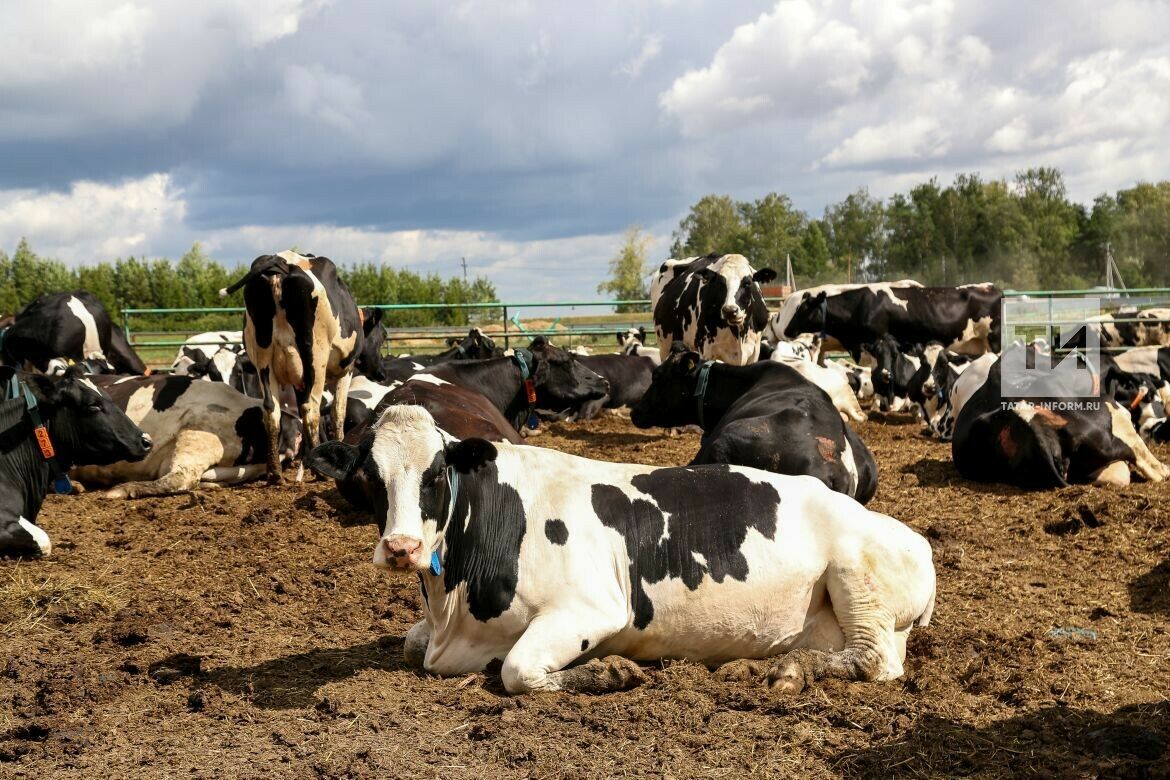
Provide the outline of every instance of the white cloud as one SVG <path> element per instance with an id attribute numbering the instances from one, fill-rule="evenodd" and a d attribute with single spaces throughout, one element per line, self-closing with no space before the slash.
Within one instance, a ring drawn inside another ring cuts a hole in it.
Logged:
<path id="1" fill-rule="evenodd" d="M 0 246 L 13 247 L 21 237 L 27 237 L 39 253 L 62 258 L 74 263 L 103 261 L 148 251 L 186 217 L 186 207 L 181 191 L 175 188 L 168 174 L 154 174 L 143 178 L 112 185 L 83 181 L 74 183 L 68 193 L 24 191 L 0 191 Z"/>
<path id="2" fill-rule="evenodd" d="M 946 153 L 949 146 L 948 135 L 936 119 L 928 117 L 916 117 L 906 120 L 897 120 L 877 126 L 864 127 L 842 142 L 822 159 L 830 165 L 864 165 L 879 161 L 938 157 Z"/>
<path id="3" fill-rule="evenodd" d="M 618 67 L 614 72 L 632 78 L 638 78 L 647 64 L 658 58 L 662 51 L 662 37 L 656 34 L 646 36 L 638 54 Z"/>

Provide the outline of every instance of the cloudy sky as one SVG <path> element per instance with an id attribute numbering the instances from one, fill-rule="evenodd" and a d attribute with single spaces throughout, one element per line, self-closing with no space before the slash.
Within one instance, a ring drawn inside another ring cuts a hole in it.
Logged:
<path id="1" fill-rule="evenodd" d="M 10 251 L 22 235 L 39 251 L 76 264 L 128 255 L 176 256 L 197 240 L 228 264 L 293 245 L 344 261 L 373 259 L 422 271 L 456 274 L 461 256 L 509 299 L 591 298 L 626 225 L 640 223 L 654 236 L 653 259 L 665 257 L 671 230 L 692 202 L 710 191 L 751 199 L 771 190 L 786 192 L 811 215 L 863 184 L 882 197 L 935 174 L 945 181 L 963 170 L 996 177 L 1036 163 L 1062 167 L 1076 199 L 1170 174 L 1170 2 L 872 2 L 628 0 L 568 3 L 406 0 L 42 0 L 0 5 L 6 47 L 0 61 L 0 246 Z"/>

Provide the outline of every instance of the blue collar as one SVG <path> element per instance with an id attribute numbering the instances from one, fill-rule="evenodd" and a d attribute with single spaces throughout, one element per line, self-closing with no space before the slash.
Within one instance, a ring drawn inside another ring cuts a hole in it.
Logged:
<path id="1" fill-rule="evenodd" d="M 444 537 L 453 519 L 459 488 L 459 472 L 453 467 L 447 466 L 446 473 L 449 489 L 449 504 L 446 523 L 444 527 Z M 430 573 L 435 576 L 441 576 L 443 572 L 442 559 L 439 550 L 441 544 L 432 551 L 430 561 Z"/>
<path id="2" fill-rule="evenodd" d="M 51 439 L 40 415 L 37 400 L 27 384 L 20 380 L 19 375 L 15 373 L 9 380 L 5 389 L 5 399 L 16 400 L 23 398 L 28 416 L 33 428 L 33 434 L 43 458 L 48 463 L 53 480 L 53 489 L 58 494 L 72 494 L 72 484 L 58 463 Z"/>
<path id="3" fill-rule="evenodd" d="M 709 377 L 710 370 L 715 361 L 713 360 L 707 360 L 699 367 L 697 381 L 693 395 L 697 400 L 698 418 L 700 427 L 704 427 L 704 416 L 705 398 Z"/>
<path id="4" fill-rule="evenodd" d="M 522 380 L 527 380 L 531 377 L 534 360 L 534 356 L 530 350 L 518 348 L 513 351 L 512 359 L 520 369 Z"/>

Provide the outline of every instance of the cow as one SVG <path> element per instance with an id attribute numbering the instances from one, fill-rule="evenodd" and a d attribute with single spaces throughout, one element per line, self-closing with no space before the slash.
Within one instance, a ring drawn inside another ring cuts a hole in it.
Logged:
<path id="1" fill-rule="evenodd" d="M 844 421 L 862 422 L 869 419 L 860 406 L 859 400 L 850 383 L 847 373 L 835 368 L 817 365 L 811 354 L 805 359 L 785 355 L 784 351 L 778 350 L 773 352 L 768 362 L 784 365 L 794 370 L 806 379 L 821 388 L 830 398 Z"/>
<path id="2" fill-rule="evenodd" d="M 779 310 L 771 316 L 763 334 L 763 340 L 773 347 L 781 341 L 802 336 L 796 327 L 789 330 L 789 325 L 805 300 L 815 298 L 823 293 L 827 296 L 832 296 L 848 290 L 864 288 L 870 285 L 860 284 L 827 284 L 795 291 L 785 298 Z M 816 331 L 822 343 L 817 362 L 822 362 L 826 353 L 846 349 L 841 343 L 822 331 Z M 893 288 L 906 287 L 923 287 L 920 283 L 907 279 L 894 282 L 884 283 Z"/>
<path id="3" fill-rule="evenodd" d="M 382 324 L 384 309 L 376 307 L 367 307 L 360 310 L 359 315 L 362 325 L 364 336 L 359 354 L 355 361 L 355 368 L 356 372 L 376 382 L 386 381 L 388 377 L 383 366 L 382 349 L 386 339 L 386 332 Z"/>
<path id="4" fill-rule="evenodd" d="M 922 366 L 924 352 L 916 345 L 906 350 L 893 336 L 886 334 L 877 339 L 874 343 L 861 345 L 861 352 L 868 361 L 872 362 L 871 375 L 875 396 L 880 412 L 899 412 L 907 410 L 912 404 L 909 395 L 911 382 Z"/>
<path id="5" fill-rule="evenodd" d="M 935 575 L 928 541 L 893 518 L 871 511 L 809 479 L 720 464 L 674 468 L 598 462 L 548 449 L 445 437 L 424 408 L 400 405 L 387 410 L 366 446 L 329 442 L 310 453 L 309 465 L 325 475 L 343 479 L 361 469 L 371 476 L 381 536 L 373 554 L 375 565 L 418 573 L 425 617 L 405 635 L 405 659 L 431 673 L 447 676 L 475 673 L 502 657 L 502 684 L 512 695 L 533 691 L 603 692 L 637 685 L 645 677 L 634 661 L 685 658 L 711 665 L 774 657 L 766 678 L 777 693 L 797 693 L 818 679 L 889 680 L 902 675 L 909 630 L 929 622 L 935 602 Z"/>
<path id="6" fill-rule="evenodd" d="M 291 386 L 295 392 L 304 431 L 303 447 L 315 447 L 321 436 L 321 401 L 327 385 L 335 398 L 334 418 L 339 424 L 345 419 L 348 390 L 356 359 L 363 353 L 365 335 L 358 308 L 331 259 L 287 251 L 255 258 L 247 274 L 219 293 L 224 298 L 243 287 L 245 303 L 244 347 L 259 373 L 268 442 L 267 476 L 270 482 L 281 481 L 279 436 L 281 419 L 279 399 L 282 387 Z"/>
<path id="7" fill-rule="evenodd" d="M 1170 346 L 1170 308 L 1154 308 L 1139 310 L 1134 307 L 1123 307 L 1116 315 L 1114 327 L 1118 344 L 1122 346 Z"/>
<path id="8" fill-rule="evenodd" d="M 824 362 L 824 366 L 841 374 L 859 402 L 863 402 L 874 398 L 875 394 L 872 381 L 872 367 L 864 367 L 842 359 L 829 359 Z"/>
<path id="9" fill-rule="evenodd" d="M 837 291 L 823 290 L 814 295 L 803 295 L 788 321 L 782 335 L 792 337 L 805 332 L 819 333 L 834 337 L 852 356 L 855 361 L 859 360 L 863 343 L 872 343 L 887 333 L 904 346 L 938 341 L 952 351 L 976 357 L 988 351 L 999 352 L 1002 291 L 990 284 L 966 285 L 958 287 L 924 287 L 899 283 L 874 283 Z"/>
<path id="10" fill-rule="evenodd" d="M 142 460 L 152 449 L 152 440 L 78 369 L 72 369 L 59 379 L 33 374 L 18 373 L 12 367 L 0 367 L 0 396 L 8 400 L 0 401 L 0 555 L 30 557 L 49 555 L 52 546 L 49 535 L 35 523 L 50 484 L 69 486 L 65 473 L 73 466 L 83 464 L 106 464 L 122 460 Z M 43 444 L 50 446 L 51 460 L 47 457 Z M 43 434 L 37 432 L 37 421 L 43 424 Z"/>
<path id="11" fill-rule="evenodd" d="M 646 332 L 644 327 L 640 326 L 636 328 L 632 327 L 626 331 L 617 333 L 617 341 L 621 350 L 621 354 L 649 358 L 656 367 L 662 360 L 657 348 L 647 348 L 645 344 Z"/>
<path id="12" fill-rule="evenodd" d="M 405 355 L 383 359 L 382 364 L 384 377 L 381 381 L 401 381 L 429 367 L 457 360 L 479 360 L 504 356 L 504 350 L 499 349 L 493 340 L 485 335 L 479 328 L 471 328 L 467 336 L 460 340 L 452 337 L 447 340 L 448 350 L 432 355 Z"/>
<path id="13" fill-rule="evenodd" d="M 1137 432 L 1126 408 L 1097 392 L 1085 397 L 1067 376 L 1048 372 L 1033 372 L 1037 378 L 1024 380 L 1007 393 L 1001 385 L 1004 360 L 1029 364 L 1052 359 L 1032 347 L 1013 346 L 989 368 L 985 382 L 967 399 L 955 419 L 952 453 L 956 467 L 963 476 L 976 481 L 1009 483 L 1026 489 L 1061 487 L 1073 483 L 1129 485 L 1131 467 L 1145 479 L 1157 483 L 1170 476 L 1170 470 L 1155 458 Z M 1026 348 L 1031 353 L 1020 357 L 1011 353 Z"/>
<path id="14" fill-rule="evenodd" d="M 193 335 L 184 342 L 171 366 L 171 374 L 179 376 L 191 376 L 210 381 L 223 382 L 239 389 L 244 384 L 238 375 L 242 373 L 237 364 L 244 350 L 242 331 L 213 331 Z"/>
<path id="15" fill-rule="evenodd" d="M 951 352 L 936 342 L 925 346 L 918 357 L 921 364 L 906 384 L 906 396 L 919 412 L 925 424 L 927 434 L 941 435 L 943 420 L 943 409 L 959 378 L 972 361 L 966 356 Z"/>
<path id="16" fill-rule="evenodd" d="M 114 325 L 104 306 L 93 294 L 85 291 L 42 294 L 21 310 L 10 325 L 0 332 L 0 362 L 17 367 L 28 367 L 44 373 L 54 358 L 78 361 L 96 359 L 109 361 L 119 373 L 143 375 L 149 373 L 145 365 L 131 347 L 125 333 Z"/>
<path id="17" fill-rule="evenodd" d="M 594 419 L 604 409 L 616 410 L 625 407 L 631 407 L 639 401 L 651 382 L 651 377 L 656 365 L 650 358 L 618 354 L 578 356 L 577 363 L 603 378 L 608 383 L 608 393 L 601 398 L 575 402 L 565 400 L 544 389 L 538 391 L 538 405 L 543 409 L 564 410 L 557 417 L 579 421 Z"/>
<path id="18" fill-rule="evenodd" d="M 712 254 L 704 257 L 667 260 L 661 265 L 651 281 L 650 297 L 660 357 L 664 362 L 674 342 L 678 340 L 707 359 L 717 359 L 735 366 L 756 362 L 760 349 L 761 333 L 767 324 L 769 315 L 759 285 L 776 279 L 775 271 L 768 268 L 754 270 L 745 256 Z"/>
<path id="19" fill-rule="evenodd" d="M 759 468 L 783 474 L 813 476 L 830 488 L 866 504 L 877 488 L 877 470 L 872 454 L 853 430 L 841 419 L 828 394 L 786 364 L 764 361 L 743 368 L 701 359 L 697 353 L 678 348 L 654 373 L 652 384 L 630 416 L 637 428 L 699 425 L 704 429 L 701 446 L 690 465 L 721 463 Z"/>
<path id="20" fill-rule="evenodd" d="M 110 487 L 106 494 L 110 498 L 136 498 L 187 492 L 194 489 L 247 482 L 265 475 L 268 443 L 262 400 L 247 397 L 223 383 L 202 381 L 186 376 L 116 377 L 103 376 L 92 379 L 134 423 L 153 438 L 154 446 L 150 456 L 140 461 L 75 467 L 72 476 L 82 483 Z M 295 415 L 282 414 L 278 456 L 286 461 L 294 457 L 301 441 L 301 424 Z"/>

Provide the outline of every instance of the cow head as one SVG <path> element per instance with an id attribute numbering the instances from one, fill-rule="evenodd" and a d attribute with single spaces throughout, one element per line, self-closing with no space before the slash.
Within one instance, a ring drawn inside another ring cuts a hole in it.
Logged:
<path id="1" fill-rule="evenodd" d="M 675 342 L 667 359 L 654 369 L 650 385 L 639 402 L 631 411 L 631 421 L 639 428 L 684 426 L 698 422 L 696 391 L 700 366 L 704 362 L 699 353 L 689 350 L 682 343 Z"/>
<path id="2" fill-rule="evenodd" d="M 364 308 L 362 312 L 364 337 L 362 349 L 355 362 L 356 370 L 375 382 L 383 382 L 387 377 L 382 365 L 382 348 L 386 338 L 386 332 L 382 324 L 384 310 L 379 308 Z"/>
<path id="3" fill-rule="evenodd" d="M 897 407 L 894 399 L 907 396 L 910 383 L 922 362 L 921 350 L 915 347 L 906 353 L 895 338 L 887 334 L 874 343 L 862 346 L 862 350 L 868 355 L 873 364 L 871 375 L 874 391 L 881 411 L 894 411 Z"/>
<path id="4" fill-rule="evenodd" d="M 543 403 L 545 399 L 555 404 L 561 402 L 574 403 L 604 398 L 609 392 L 609 385 L 605 379 L 579 362 L 576 355 L 553 345 L 544 336 L 538 336 L 532 342 L 529 348 L 533 355 L 534 361 L 532 376 Z"/>
<path id="5" fill-rule="evenodd" d="M 322 444 L 311 451 L 306 461 L 310 468 L 325 476 L 347 481 L 361 469 L 368 479 L 381 536 L 372 561 L 378 566 L 424 571 L 429 567 L 432 553 L 440 550 L 451 510 L 452 473 L 471 474 L 495 459 L 498 452 L 494 445 L 482 439 L 452 440 L 440 432 L 430 414 L 420 406 L 396 405 L 386 409 L 370 434 L 358 445 L 335 441 Z"/>
<path id="6" fill-rule="evenodd" d="M 803 332 L 824 333 L 826 328 L 826 318 L 828 301 L 826 292 L 822 291 L 813 296 L 802 292 L 802 298 L 784 329 L 783 337 L 790 338 L 796 337 Z"/>
<path id="7" fill-rule="evenodd" d="M 646 340 L 646 333 L 644 327 L 640 326 L 636 328 L 632 327 L 623 332 L 619 331 L 616 335 L 617 339 L 617 344 L 622 348 L 624 353 L 630 353 L 639 345 L 644 345 Z"/>
<path id="8" fill-rule="evenodd" d="M 79 362 L 64 358 L 55 358 L 49 361 L 44 373 L 50 376 L 59 377 L 64 376 L 70 367 L 77 366 L 83 374 L 93 375 L 114 374 L 118 371 L 109 361 L 99 355 Z"/>
<path id="9" fill-rule="evenodd" d="M 768 268 L 754 270 L 744 256 L 734 255 L 725 255 L 708 267 L 700 269 L 697 273 L 704 283 L 705 288 L 702 294 L 704 305 L 717 306 L 722 321 L 737 332 L 761 331 L 766 327 L 769 315 L 758 284 L 775 280 L 776 272 Z"/>
<path id="10" fill-rule="evenodd" d="M 107 465 L 121 461 L 140 461 L 149 453 L 152 445 L 151 439 L 103 392 L 85 377 L 81 368 L 74 365 L 58 380 L 35 375 L 26 376 L 25 380 L 34 394 L 62 465 Z"/>

